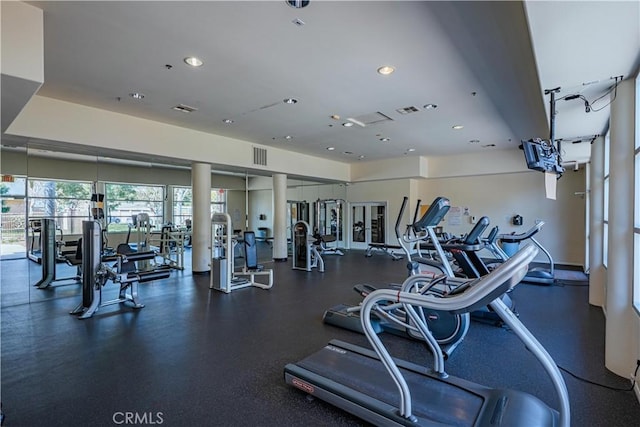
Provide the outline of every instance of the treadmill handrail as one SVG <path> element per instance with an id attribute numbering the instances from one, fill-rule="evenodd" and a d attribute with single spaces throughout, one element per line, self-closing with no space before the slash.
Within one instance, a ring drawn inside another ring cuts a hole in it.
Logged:
<path id="1" fill-rule="evenodd" d="M 379 301 L 393 301 L 404 304 L 405 309 L 422 333 L 434 356 L 434 369 L 436 373 L 446 376 L 442 354 L 436 341 L 426 325 L 416 313 L 414 307 L 416 306 L 439 310 L 463 311 L 468 310 L 481 303 L 487 298 L 492 298 L 491 306 L 497 308 L 496 313 L 510 326 L 525 345 L 539 360 L 552 380 L 560 401 L 560 427 L 570 427 L 570 414 L 568 393 L 562 376 L 554 361 L 544 348 L 519 320 L 499 299 L 500 295 L 515 286 L 525 276 L 529 264 L 539 252 L 534 245 L 527 245 L 489 274 L 480 278 L 466 282 L 470 285 L 460 292 L 443 298 L 430 295 L 381 289 L 372 292 L 364 299 L 360 318 L 365 334 L 398 388 L 400 395 L 399 414 L 405 418 L 412 419 L 411 394 L 406 381 L 372 326 L 371 319 L 371 312 Z M 418 275 L 409 277 L 402 286 L 405 290 L 407 281 L 428 281 L 428 276 Z"/>

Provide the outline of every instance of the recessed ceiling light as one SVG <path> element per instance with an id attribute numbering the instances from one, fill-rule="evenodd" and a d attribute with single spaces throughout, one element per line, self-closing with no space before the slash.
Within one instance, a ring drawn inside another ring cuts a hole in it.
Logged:
<path id="1" fill-rule="evenodd" d="M 340 118 L 340 116 L 336 114 L 334 114 L 329 117 L 334 120 L 339 120 Z"/>
<path id="2" fill-rule="evenodd" d="M 136 92 L 134 93 L 130 93 L 129 96 L 137 100 L 140 100 L 144 98 L 145 96 L 145 95 L 141 93 Z"/>
<path id="3" fill-rule="evenodd" d="M 385 65 L 387 66 L 383 66 L 377 69 L 377 72 L 382 75 L 388 75 L 392 74 L 395 70 L 396 69 L 392 66 Z"/>
<path id="4" fill-rule="evenodd" d="M 283 102 L 287 104 L 295 104 L 299 101 L 297 99 L 293 98 L 288 98 L 283 100 Z"/>
<path id="5" fill-rule="evenodd" d="M 197 57 L 191 56 L 192 57 L 188 57 L 184 58 L 184 62 L 188 65 L 192 66 L 193 67 L 199 67 L 203 65 L 203 61 Z"/>
<path id="6" fill-rule="evenodd" d="M 473 139 L 469 141 L 469 143 L 474 144 L 476 144 L 480 142 L 481 141 L 477 139 Z"/>
<path id="7" fill-rule="evenodd" d="M 334 151 L 335 149 L 335 147 L 327 147 L 327 150 L 330 151 Z"/>
<path id="8" fill-rule="evenodd" d="M 486 144 L 488 145 L 484 145 L 481 147 L 485 148 L 489 148 L 496 147 L 496 144 Z"/>
<path id="9" fill-rule="evenodd" d="M 455 125 L 451 127 L 453 128 L 451 129 L 458 130 L 463 129 L 464 126 L 462 125 Z"/>
<path id="10" fill-rule="evenodd" d="M 350 151 L 344 151 L 343 154 L 348 155 L 353 155 L 354 153 Z"/>
<path id="11" fill-rule="evenodd" d="M 423 106 L 423 108 L 428 110 L 432 109 L 436 109 L 437 107 L 437 105 L 435 104 L 427 104 Z"/>
<path id="12" fill-rule="evenodd" d="M 292 140 L 292 136 L 291 135 L 287 135 L 283 138 L 287 140 Z"/>
<path id="13" fill-rule="evenodd" d="M 406 151 L 410 152 L 414 152 L 417 150 L 414 148 L 410 148 Z"/>
<path id="14" fill-rule="evenodd" d="M 225 119 L 224 118 L 223 123 L 228 124 L 233 124 L 234 122 L 234 120 L 230 119 Z"/>
<path id="15" fill-rule="evenodd" d="M 352 122 L 346 122 L 342 124 L 342 126 L 347 127 L 351 127 L 355 124 Z"/>
<path id="16" fill-rule="evenodd" d="M 361 155 L 357 158 L 362 159 L 366 158 L 365 157 L 365 155 Z"/>
<path id="17" fill-rule="evenodd" d="M 382 142 L 386 142 L 390 141 L 390 138 L 386 137 L 385 137 L 378 139 Z"/>

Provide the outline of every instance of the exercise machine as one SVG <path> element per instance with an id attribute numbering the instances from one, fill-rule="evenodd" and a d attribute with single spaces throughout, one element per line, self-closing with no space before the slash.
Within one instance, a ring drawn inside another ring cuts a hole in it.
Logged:
<path id="1" fill-rule="evenodd" d="M 332 341 L 321 350 L 297 362 L 286 365 L 284 369 L 285 382 L 309 395 L 319 398 L 375 425 L 420 426 L 453 425 L 526 427 L 570 427 L 570 409 L 568 392 L 562 374 L 549 354 L 533 335 L 505 305 L 499 297 L 519 283 L 526 273 L 528 265 L 539 251 L 535 246 L 529 244 L 489 274 L 477 279 L 469 279 L 456 288 L 457 292 L 441 296 L 385 289 L 376 290 L 365 298 L 360 317 L 365 334 L 374 351 L 336 340 Z M 536 397 L 521 391 L 494 389 L 447 374 L 444 368 L 444 359 L 436 341 L 426 324 L 416 312 L 417 307 L 441 311 L 468 313 L 487 304 L 491 306 L 541 364 L 552 383 L 558 397 L 559 409 L 553 409 Z M 392 357 L 372 327 L 372 313 L 391 300 L 403 305 L 411 321 L 417 326 L 433 356 L 433 365 L 431 369 Z M 410 276 L 402 286 L 409 288 L 408 282 L 429 280 L 428 276 Z"/>
<path id="2" fill-rule="evenodd" d="M 39 254 L 42 274 L 41 278 L 34 286 L 40 289 L 53 288 L 51 287 L 75 284 L 79 284 L 81 280 L 81 270 L 79 267 L 81 260 L 80 243 L 76 242 L 76 249 L 73 257 L 68 257 L 67 261 L 69 265 L 73 265 L 77 267 L 77 274 L 73 276 L 62 278 L 57 278 L 56 270 L 57 266 L 57 256 L 56 225 L 53 219 L 44 218 L 38 220 L 39 235 L 40 241 L 40 249 Z"/>
<path id="3" fill-rule="evenodd" d="M 166 269 L 154 270 L 139 270 L 135 262 L 151 260 L 155 257 L 154 251 L 122 253 L 103 257 L 101 253 L 102 245 L 102 230 L 99 221 L 83 221 L 82 254 L 82 302 L 69 313 L 82 320 L 90 318 L 102 307 L 115 304 L 123 304 L 135 309 L 139 309 L 145 306 L 138 301 L 138 284 L 154 280 L 170 277 L 170 270 Z M 103 301 L 102 294 L 103 288 L 109 280 L 119 285 L 118 297 L 108 301 Z M 121 246 L 127 248 L 126 244 Z"/>
<path id="4" fill-rule="evenodd" d="M 320 272 L 324 272 L 324 261 L 319 250 L 320 244 L 317 238 L 311 234 L 311 229 L 308 223 L 304 221 L 298 221 L 294 226 L 293 231 L 292 254 L 293 264 L 292 269 L 302 270 L 310 272 L 315 268 Z"/>
<path id="5" fill-rule="evenodd" d="M 498 235 L 498 240 L 502 246 L 502 252 L 505 257 L 509 255 L 503 250 L 511 244 L 516 250 L 522 241 L 529 239 L 545 254 L 549 261 L 549 268 L 537 267 L 530 268 L 523 280 L 526 282 L 546 285 L 550 285 L 555 282 L 554 273 L 554 261 L 549 251 L 544 248 L 534 236 L 540 231 L 544 224 L 544 221 L 538 221 L 535 225 L 525 232 L 521 233 L 503 234 Z"/>
<path id="6" fill-rule="evenodd" d="M 303 201 L 287 200 L 287 214 L 288 218 L 287 231 L 287 241 L 288 255 L 291 255 L 293 251 L 294 230 L 296 222 L 303 221 L 309 223 L 309 213 L 310 209 L 308 201 Z"/>
<path id="7" fill-rule="evenodd" d="M 323 255 L 344 255 L 343 251 L 339 248 L 344 244 L 344 227 L 342 218 L 343 207 L 346 202 L 341 199 L 317 199 L 314 205 L 314 236 L 320 243 L 319 252 Z"/>
<path id="8" fill-rule="evenodd" d="M 244 232 L 243 240 L 245 263 L 241 271 L 235 271 L 234 252 L 235 246 L 239 243 L 232 233 L 231 216 L 227 213 L 213 213 L 212 218 L 212 258 L 210 280 L 210 289 L 214 289 L 222 292 L 229 293 L 235 290 L 250 287 L 257 287 L 263 289 L 270 289 L 273 285 L 273 269 L 266 269 L 257 263 L 257 251 L 255 233 L 251 231 Z M 256 278 L 263 276 L 267 278 L 267 283 L 258 282 Z"/>
<path id="9" fill-rule="evenodd" d="M 394 250 L 399 250 L 403 248 L 399 245 L 393 245 L 385 243 L 369 243 L 367 248 L 365 252 L 365 257 L 372 257 L 374 253 L 378 253 L 385 254 L 391 257 L 394 261 L 403 259 L 402 257 L 396 254 Z"/>
<path id="10" fill-rule="evenodd" d="M 151 233 L 151 245 L 158 248 L 157 256 L 162 259 L 161 264 L 167 267 L 180 270 L 184 270 L 184 252 L 187 240 L 191 234 L 187 231 L 174 228 L 172 224 L 162 225 L 160 233 Z"/>
<path id="11" fill-rule="evenodd" d="M 430 236 L 427 230 L 435 228 L 449 210 L 449 200 L 440 196 L 434 201 L 420 219 L 416 220 L 418 208 L 414 213 L 412 224 L 407 227 L 408 232 L 402 237 L 400 230 L 408 200 L 404 197 L 396 223 L 396 233 L 408 259 L 407 267 L 410 276 L 417 274 L 417 264 L 429 265 L 436 269 L 439 275 L 437 280 L 418 281 L 410 282 L 410 286 L 406 288 L 398 285 L 389 285 L 393 290 L 404 292 L 412 292 L 442 296 L 454 291 L 458 284 L 455 280 L 443 273 L 443 268 L 439 263 L 418 257 L 417 260 L 412 260 L 409 245 L 423 240 L 425 235 Z M 434 310 L 419 309 L 418 313 L 427 325 L 439 345 L 444 357 L 448 358 L 462 341 L 468 332 L 470 318 L 468 313 L 460 314 Z M 392 300 L 382 305 L 373 313 L 372 326 L 377 333 L 386 332 L 415 339 L 423 338 L 416 326 L 409 319 L 404 307 Z M 361 305 L 353 306 L 341 304 L 326 310 L 322 318 L 325 323 L 362 333 Z M 367 284 L 358 284 L 353 289 L 364 298 L 377 289 Z M 427 277 L 434 278 L 433 270 Z M 412 238 L 417 232 L 421 236 Z"/>

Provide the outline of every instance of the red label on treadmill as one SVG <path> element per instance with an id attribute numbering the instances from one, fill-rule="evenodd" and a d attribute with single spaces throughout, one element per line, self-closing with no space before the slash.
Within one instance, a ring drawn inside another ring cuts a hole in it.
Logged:
<path id="1" fill-rule="evenodd" d="M 296 378 L 292 378 L 292 385 L 301 390 L 310 394 L 313 394 L 315 390 L 313 386 L 307 383 Z"/>

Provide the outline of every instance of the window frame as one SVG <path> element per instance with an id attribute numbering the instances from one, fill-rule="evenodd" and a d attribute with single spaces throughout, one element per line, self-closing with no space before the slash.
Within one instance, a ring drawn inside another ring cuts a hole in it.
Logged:
<path id="1" fill-rule="evenodd" d="M 183 226 L 184 222 L 175 220 L 177 217 L 182 218 L 192 218 L 193 211 L 192 210 L 193 200 L 192 187 L 176 185 L 171 187 L 172 195 L 172 202 L 171 211 L 174 225 Z M 210 214 L 226 212 L 227 210 L 227 190 L 220 188 L 212 188 L 210 197 L 211 201 L 210 208 Z M 176 215 L 176 207 L 177 203 L 185 203 L 181 201 L 176 201 L 176 189 L 188 189 L 191 193 L 191 200 L 189 208 L 190 214 L 180 214 Z M 222 200 L 218 199 L 222 198 Z"/>
<path id="2" fill-rule="evenodd" d="M 634 199 L 633 234 L 633 251 L 632 260 L 637 260 L 640 256 L 640 73 L 636 76 L 635 107 L 635 137 L 634 160 Z M 638 315 L 640 315 L 640 263 L 633 261 L 633 274 L 632 305 Z"/>
<path id="3" fill-rule="evenodd" d="M 602 257 L 602 262 L 605 269 L 608 269 L 608 238 L 609 216 L 609 194 L 610 172 L 609 165 L 610 135 L 608 131 L 604 140 L 604 167 L 603 190 L 603 234 Z"/>
<path id="4" fill-rule="evenodd" d="M 148 212 L 151 223 L 155 225 L 159 225 L 165 223 L 165 203 L 167 190 L 166 185 L 160 184 L 110 182 L 104 182 L 105 200 L 104 199 L 105 215 L 107 221 L 107 225 L 122 223 L 122 215 L 115 215 L 112 211 L 111 205 L 116 202 L 122 203 L 123 202 L 135 204 L 136 203 L 148 203 L 157 204 L 160 210 L 160 214 L 152 214 Z M 143 198 L 129 199 L 122 199 L 109 197 L 109 186 L 126 186 L 141 187 L 156 188 L 160 189 L 160 195 L 159 199 L 147 199 Z M 110 226 L 110 231 L 126 231 L 123 224 L 121 227 L 115 226 Z M 134 214 L 136 209 L 128 209 L 130 216 Z M 127 217 L 124 224 L 133 223 Z M 120 222 L 111 219 L 119 217 Z"/>
<path id="5" fill-rule="evenodd" d="M 93 182 L 80 180 L 51 179 L 47 178 L 28 177 L 26 181 L 26 198 L 27 202 L 26 209 L 26 217 L 28 221 L 38 219 L 49 218 L 54 220 L 58 231 L 60 231 L 62 239 L 68 235 L 77 235 L 82 234 L 82 228 L 81 224 L 77 228 L 73 226 L 74 221 L 91 219 L 91 195 L 93 192 Z M 56 183 L 56 189 L 58 183 L 82 184 L 88 192 L 87 198 L 48 196 L 44 195 L 32 194 L 32 182 L 51 182 Z M 71 215 L 60 214 L 58 211 L 58 201 L 69 201 L 71 200 L 78 200 L 85 206 L 86 210 L 82 208 L 78 209 L 78 213 Z M 33 210 L 38 202 L 45 204 L 47 200 L 53 200 L 55 208 L 53 215 L 50 215 L 45 212 L 39 214 Z M 69 223 L 69 228 L 66 227 Z"/>

